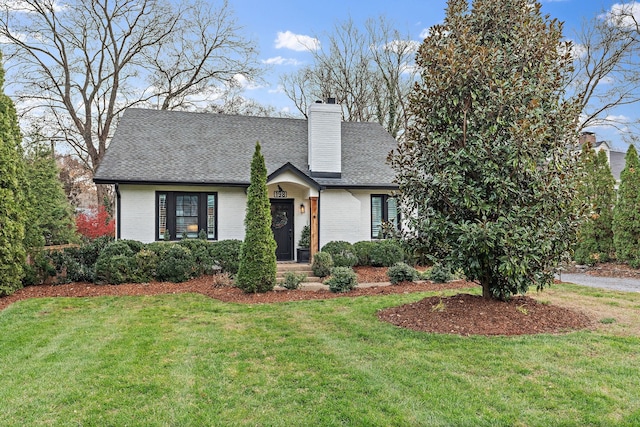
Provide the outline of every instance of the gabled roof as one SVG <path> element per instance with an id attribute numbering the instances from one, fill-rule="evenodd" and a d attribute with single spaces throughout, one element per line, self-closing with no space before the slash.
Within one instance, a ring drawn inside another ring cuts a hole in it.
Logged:
<path id="1" fill-rule="evenodd" d="M 307 119 L 272 118 L 171 111 L 163 111 L 132 108 L 126 110 L 119 123 L 110 145 L 94 177 L 96 183 L 145 183 L 211 185 L 249 185 L 250 165 L 256 142 L 260 142 L 268 174 L 273 173 L 288 163 L 322 187 L 360 187 L 395 188 L 393 171 L 386 161 L 387 154 L 396 147 L 396 141 L 378 123 L 342 122 L 342 178 L 310 178 L 307 161 L 308 151 L 307 142 L 308 136 Z"/>

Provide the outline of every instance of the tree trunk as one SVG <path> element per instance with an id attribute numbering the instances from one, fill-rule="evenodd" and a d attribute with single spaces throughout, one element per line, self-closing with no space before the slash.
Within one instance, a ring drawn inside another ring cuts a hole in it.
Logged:
<path id="1" fill-rule="evenodd" d="M 96 184 L 96 206 L 104 205 L 107 211 L 113 218 L 114 214 L 113 186 L 104 184 Z"/>

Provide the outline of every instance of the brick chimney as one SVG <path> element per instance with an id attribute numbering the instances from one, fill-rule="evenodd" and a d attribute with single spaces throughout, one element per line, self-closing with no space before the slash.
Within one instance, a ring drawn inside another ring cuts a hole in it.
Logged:
<path id="1" fill-rule="evenodd" d="M 335 98 L 328 98 L 325 103 L 318 101 L 310 106 L 308 112 L 308 159 L 310 172 L 312 177 L 336 178 L 341 178 L 341 121 L 342 111 L 340 105 L 335 103 Z"/>
<path id="2" fill-rule="evenodd" d="M 594 132 L 582 132 L 580 135 L 579 140 L 580 146 L 584 145 L 586 143 L 590 144 L 591 149 L 595 148 L 596 142 L 596 136 Z"/>

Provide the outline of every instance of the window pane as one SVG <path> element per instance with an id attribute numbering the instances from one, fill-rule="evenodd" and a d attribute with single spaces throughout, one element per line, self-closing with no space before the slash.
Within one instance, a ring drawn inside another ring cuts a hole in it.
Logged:
<path id="1" fill-rule="evenodd" d="M 159 234 L 159 238 L 162 239 L 165 233 L 167 222 L 166 200 L 167 196 L 166 194 L 158 194 L 158 224 L 159 228 L 158 230 Z"/>
<path id="2" fill-rule="evenodd" d="M 198 195 L 176 195 L 176 237 L 180 239 L 185 232 L 189 238 L 196 238 L 198 235 Z"/>
<path id="3" fill-rule="evenodd" d="M 394 198 L 388 198 L 387 201 L 387 221 L 388 221 L 394 224 L 394 227 L 397 231 L 398 227 L 398 213 L 396 199 Z"/>
<path id="4" fill-rule="evenodd" d="M 379 234 L 381 234 L 381 225 L 383 217 L 383 213 L 382 209 L 383 205 L 383 201 L 381 196 L 372 196 L 371 201 L 371 238 L 378 238 L 383 237 Z"/>
<path id="5" fill-rule="evenodd" d="M 215 232 L 215 195 L 211 194 L 207 196 L 207 239 L 216 239 Z"/>

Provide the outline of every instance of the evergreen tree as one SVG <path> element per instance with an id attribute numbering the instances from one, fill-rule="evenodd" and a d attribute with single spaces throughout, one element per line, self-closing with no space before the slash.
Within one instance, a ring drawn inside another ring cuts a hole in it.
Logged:
<path id="1" fill-rule="evenodd" d="M 21 135 L 13 102 L 3 93 L 4 81 L 4 70 L 0 65 L 0 296 L 10 294 L 21 287 L 21 281 L 23 274 L 23 267 L 25 260 L 24 237 L 25 223 L 27 218 L 26 201 L 23 189 L 25 184 L 24 169 L 21 146 Z M 0 54 L 0 64 L 2 58 Z"/>
<path id="2" fill-rule="evenodd" d="M 609 261 L 614 251 L 613 246 L 613 210 L 615 199 L 615 182 L 605 152 L 601 150 L 596 154 L 589 144 L 584 144 L 581 155 L 582 164 L 585 172 L 578 191 L 578 201 L 583 204 L 585 217 L 578 230 L 578 238 L 574 258 L 578 264 L 591 264 Z"/>
<path id="3" fill-rule="evenodd" d="M 245 237 L 241 251 L 239 270 L 236 279 L 236 286 L 248 293 L 272 291 L 276 283 L 276 244 L 271 227 L 272 220 L 269 200 L 266 183 L 267 179 L 267 171 L 259 142 L 257 142 L 251 166 L 251 179 L 247 194 L 247 206 L 245 220 Z"/>
<path id="4" fill-rule="evenodd" d="M 75 221 L 72 208 L 65 194 L 63 186 L 59 178 L 59 171 L 49 146 L 40 142 L 35 142 L 28 147 L 25 158 L 26 162 L 26 174 L 29 190 L 30 219 L 26 227 L 25 247 L 30 251 L 44 244 L 49 245 L 65 244 L 76 240 Z"/>
<path id="5" fill-rule="evenodd" d="M 636 268 L 640 267 L 640 214 L 640 163 L 635 147 L 631 145 L 628 150 L 625 159 L 625 167 L 621 173 L 621 180 L 618 193 L 618 199 L 614 211 L 613 223 L 614 243 L 616 258 L 620 261 L 629 263 L 632 267 Z"/>
<path id="6" fill-rule="evenodd" d="M 576 236 L 576 217 L 573 207 L 578 156 L 574 155 L 578 109 L 574 100 L 567 101 L 564 89 L 571 72 L 572 60 L 569 47 L 563 40 L 561 24 L 542 15 L 539 2 L 528 0 L 475 0 L 470 10 L 467 0 L 449 0 L 444 23 L 433 27 L 419 49 L 417 60 L 421 78 L 410 99 L 413 123 L 391 160 L 397 175 L 403 209 L 410 229 L 409 242 L 417 250 L 462 270 L 468 279 L 482 284 L 484 298 L 507 299 L 513 294 L 526 292 L 529 286 L 543 287 L 553 282 L 554 268 L 572 246 Z"/>

